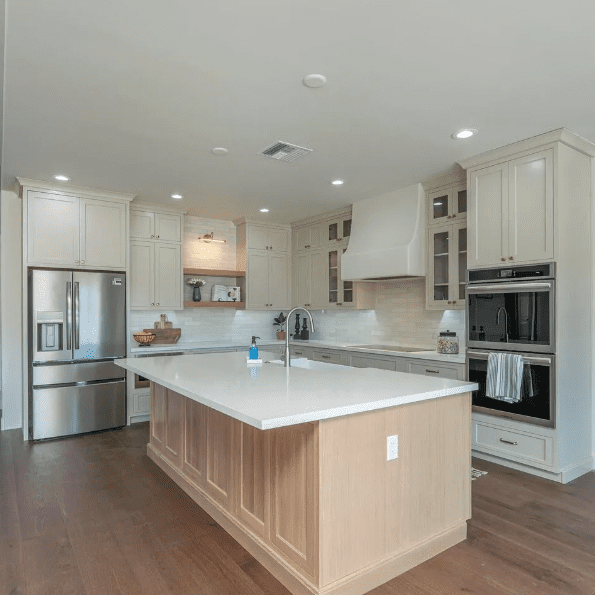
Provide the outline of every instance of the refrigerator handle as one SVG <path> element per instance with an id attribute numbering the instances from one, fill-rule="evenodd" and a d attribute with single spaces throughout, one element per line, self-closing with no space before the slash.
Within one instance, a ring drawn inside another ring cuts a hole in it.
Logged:
<path id="1" fill-rule="evenodd" d="M 79 296 L 79 282 L 75 282 L 74 285 L 74 344 L 75 342 L 74 349 L 76 350 L 80 348 L 79 342 L 80 338 L 79 330 L 80 324 L 80 319 Z"/>
<path id="2" fill-rule="evenodd" d="M 67 282 L 66 287 L 66 350 L 72 350 L 72 286 L 71 282 Z"/>

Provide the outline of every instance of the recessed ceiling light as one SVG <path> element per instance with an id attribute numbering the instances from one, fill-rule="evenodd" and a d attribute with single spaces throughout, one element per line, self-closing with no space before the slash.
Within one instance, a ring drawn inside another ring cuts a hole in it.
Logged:
<path id="1" fill-rule="evenodd" d="M 181 199 L 184 197 L 180 194 L 173 194 L 172 193 L 171 198 L 176 199 Z"/>
<path id="2" fill-rule="evenodd" d="M 216 155 L 225 155 L 229 152 L 228 151 L 226 148 L 220 147 L 216 147 L 212 149 L 211 148 L 211 152 Z"/>
<path id="3" fill-rule="evenodd" d="M 54 178 L 59 181 L 70 181 L 70 178 L 64 175 L 54 175 Z"/>
<path id="4" fill-rule="evenodd" d="M 261 211 L 259 212 L 267 213 L 265 212 L 269 212 L 269 209 L 267 208 L 263 208 L 259 210 Z"/>
<path id="5" fill-rule="evenodd" d="M 336 186 L 343 185 L 344 183 L 344 181 L 342 180 L 335 180 L 331 182 L 331 184 Z"/>
<path id="6" fill-rule="evenodd" d="M 465 139 L 470 137 L 477 133 L 476 129 L 467 128 L 469 129 L 462 129 L 452 134 L 451 137 L 454 139 Z"/>
<path id="7" fill-rule="evenodd" d="M 304 85 L 310 88 L 317 88 L 321 87 L 325 85 L 327 81 L 326 77 L 320 74 L 313 74 L 305 76 L 302 82 Z"/>

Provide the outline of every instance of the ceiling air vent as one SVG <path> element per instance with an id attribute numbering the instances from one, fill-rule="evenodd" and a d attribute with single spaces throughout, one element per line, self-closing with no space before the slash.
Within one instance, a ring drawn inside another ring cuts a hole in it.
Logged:
<path id="1" fill-rule="evenodd" d="M 293 161 L 312 151 L 312 149 L 306 148 L 279 141 L 263 149 L 260 154 L 270 157 L 274 159 L 289 162 Z"/>

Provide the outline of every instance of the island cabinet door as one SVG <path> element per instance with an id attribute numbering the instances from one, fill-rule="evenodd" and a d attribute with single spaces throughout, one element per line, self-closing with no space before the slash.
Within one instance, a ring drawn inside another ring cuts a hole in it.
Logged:
<path id="1" fill-rule="evenodd" d="M 206 417 L 207 407 L 202 404 L 189 399 L 185 399 L 185 441 L 184 456 L 182 466 L 183 471 L 191 480 L 196 485 L 203 488 L 206 482 Z"/>
<path id="2" fill-rule="evenodd" d="M 316 585 L 318 580 L 318 557 L 319 529 L 318 525 L 319 501 L 318 423 L 308 423 L 271 430 L 271 542 L 290 563 L 302 569 Z"/>
<path id="3" fill-rule="evenodd" d="M 173 391 L 168 389 L 166 394 L 165 407 L 165 436 L 164 447 L 162 453 L 177 469 L 182 469 L 183 452 L 184 442 L 184 433 L 185 397 Z"/>
<path id="4" fill-rule="evenodd" d="M 270 524 L 270 432 L 260 430 L 242 422 L 236 421 L 234 425 L 236 436 L 235 440 L 236 448 L 236 471 L 237 475 L 233 483 L 238 486 L 236 497 L 236 516 L 255 533 L 263 538 L 268 540 Z"/>
<path id="5" fill-rule="evenodd" d="M 232 458 L 233 452 L 233 419 L 211 408 L 206 408 L 205 425 L 206 451 L 205 481 L 204 486 L 205 491 L 215 500 L 230 512 L 232 511 L 232 476 L 233 462 Z"/>
<path id="6" fill-rule="evenodd" d="M 165 435 L 165 411 L 166 389 L 162 386 L 151 382 L 150 386 L 151 392 L 151 409 L 150 432 L 150 443 L 157 452 L 163 453 L 164 449 Z"/>

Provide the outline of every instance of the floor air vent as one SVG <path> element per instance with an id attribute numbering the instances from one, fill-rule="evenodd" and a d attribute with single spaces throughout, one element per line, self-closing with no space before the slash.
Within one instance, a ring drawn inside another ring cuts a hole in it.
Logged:
<path id="1" fill-rule="evenodd" d="M 312 149 L 306 148 L 279 141 L 263 149 L 260 154 L 270 157 L 274 159 L 289 162 L 293 161 L 312 151 Z"/>

